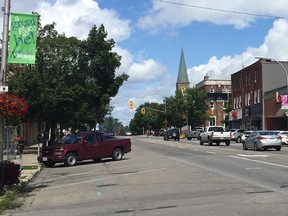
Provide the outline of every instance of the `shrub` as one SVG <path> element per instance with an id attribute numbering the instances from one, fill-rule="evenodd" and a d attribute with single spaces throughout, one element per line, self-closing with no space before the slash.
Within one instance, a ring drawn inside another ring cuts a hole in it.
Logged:
<path id="1" fill-rule="evenodd" d="M 12 188 L 11 187 L 19 184 L 20 182 L 21 168 L 19 164 L 15 164 L 14 162 L 9 161 L 5 161 L 4 168 L 4 174 L 3 185 L 8 188 Z"/>

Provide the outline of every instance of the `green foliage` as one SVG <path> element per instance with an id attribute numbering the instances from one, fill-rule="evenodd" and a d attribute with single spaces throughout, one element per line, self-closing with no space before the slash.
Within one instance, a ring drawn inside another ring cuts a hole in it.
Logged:
<path id="1" fill-rule="evenodd" d="M 121 85 L 129 78 L 125 73 L 116 76 L 115 70 L 120 66 L 121 57 L 116 53 L 111 51 L 115 45 L 114 39 L 107 39 L 107 34 L 103 25 L 98 28 L 93 26 L 86 40 L 79 40 L 74 37 L 67 38 L 64 34 L 60 34 L 54 29 L 55 23 L 40 28 L 37 41 L 36 65 L 27 65 L 13 68 L 14 75 L 9 78 L 9 87 L 11 91 L 24 98 L 29 103 L 29 112 L 25 119 L 30 120 L 37 120 L 40 122 L 44 121 L 46 126 L 45 131 L 55 131 L 58 123 L 63 128 L 73 127 L 71 129 L 77 129 L 88 126 L 94 126 L 96 122 L 102 123 L 105 116 L 111 112 L 110 102 L 110 98 L 116 95 Z M 54 140 L 53 133 L 52 134 L 51 140 Z"/>
<path id="2" fill-rule="evenodd" d="M 4 178 L 3 183 L 4 187 L 9 188 L 10 188 L 16 185 L 19 185 L 20 183 L 21 168 L 19 164 L 15 164 L 14 162 L 9 161 L 5 161 L 4 166 Z"/>
<path id="3" fill-rule="evenodd" d="M 163 104 L 153 103 L 145 103 L 138 107 L 133 118 L 130 123 L 130 127 L 132 131 L 136 131 L 140 134 L 142 134 L 143 130 L 155 130 L 161 128 L 165 128 L 164 122 L 165 120 L 168 122 L 167 127 L 174 127 L 181 128 L 187 124 L 187 120 L 183 120 L 182 113 L 186 111 L 188 118 L 188 122 L 193 128 L 202 124 L 204 120 L 208 119 L 206 112 L 208 108 L 207 104 L 205 102 L 207 95 L 195 88 L 190 88 L 183 91 L 178 90 L 175 92 L 175 96 L 167 97 L 163 102 Z M 146 111 L 145 115 L 141 115 L 140 111 L 144 106 Z"/>
<path id="4" fill-rule="evenodd" d="M 15 189 L 6 192 L 3 197 L 0 197 L 0 213 L 1 215 L 4 211 L 5 210 L 9 209 L 13 209 L 17 208 L 21 206 L 21 204 L 18 199 L 19 197 L 19 191 Z"/>

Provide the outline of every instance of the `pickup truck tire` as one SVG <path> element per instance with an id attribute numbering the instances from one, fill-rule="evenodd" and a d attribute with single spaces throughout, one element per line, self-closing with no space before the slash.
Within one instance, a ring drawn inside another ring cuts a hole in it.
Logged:
<path id="1" fill-rule="evenodd" d="M 203 141 L 202 141 L 201 137 L 199 137 L 199 141 L 200 145 L 203 145 Z"/>
<path id="2" fill-rule="evenodd" d="M 55 163 L 56 162 L 50 161 L 46 161 L 48 162 L 43 162 L 43 164 L 45 167 L 49 167 L 50 168 L 54 167 Z"/>
<path id="3" fill-rule="evenodd" d="M 212 145 L 212 141 L 209 136 L 208 141 L 208 145 Z"/>
<path id="4" fill-rule="evenodd" d="M 77 164 L 78 159 L 76 155 L 77 154 L 72 153 L 68 153 L 66 156 L 64 163 L 66 166 L 73 166 Z"/>
<path id="5" fill-rule="evenodd" d="M 112 159 L 116 161 L 119 160 L 121 160 L 123 156 L 123 151 L 121 150 L 123 149 L 117 148 L 115 149 L 114 150 L 112 155 Z"/>
<path id="6" fill-rule="evenodd" d="M 230 141 L 227 141 L 225 142 L 226 146 L 230 146 Z"/>

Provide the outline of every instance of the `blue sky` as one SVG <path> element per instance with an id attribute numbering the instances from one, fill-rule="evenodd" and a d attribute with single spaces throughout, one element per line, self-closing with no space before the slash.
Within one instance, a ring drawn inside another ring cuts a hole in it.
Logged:
<path id="1" fill-rule="evenodd" d="M 34 10 L 41 15 L 42 25 L 49 24 L 55 21 L 58 32 L 84 40 L 93 25 L 99 25 L 103 23 L 108 33 L 108 37 L 116 41 L 115 51 L 122 56 L 121 67 L 117 70 L 117 74 L 125 72 L 130 76 L 128 81 L 121 87 L 117 96 L 110 103 L 115 107 L 112 116 L 119 119 L 124 125 L 128 125 L 136 111 L 128 109 L 128 101 L 133 100 L 136 108 L 145 102 L 162 102 L 164 97 L 174 95 L 180 58 L 181 49 L 183 48 L 191 87 L 203 80 L 204 75 L 208 74 L 211 79 L 230 79 L 231 74 L 256 61 L 255 56 L 262 56 L 269 57 L 279 60 L 288 60 L 288 18 L 285 0 L 236 0 L 232 1 L 222 0 L 96 0 L 12 0 L 11 5 L 11 12 L 30 13 Z M 3 13 L 0 17 L 2 23 Z"/>

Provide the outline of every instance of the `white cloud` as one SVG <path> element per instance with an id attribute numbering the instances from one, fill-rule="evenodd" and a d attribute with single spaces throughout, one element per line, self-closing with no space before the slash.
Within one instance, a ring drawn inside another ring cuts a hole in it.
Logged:
<path id="1" fill-rule="evenodd" d="M 177 1 L 173 0 L 169 1 L 153 0 L 153 5 L 146 15 L 140 18 L 138 22 L 138 26 L 143 29 L 148 30 L 152 33 L 158 33 L 164 30 L 168 30 L 172 27 L 177 28 L 189 25 L 193 22 L 206 22 L 218 25 L 232 25 L 237 28 L 243 28 L 248 26 L 255 21 L 258 16 L 254 14 L 270 16 L 287 16 L 287 12 L 285 7 L 282 7 L 288 3 L 284 0 L 275 0 L 272 5 L 270 0 L 259 0 L 251 2 L 250 0 L 236 0 L 232 1 L 222 0 L 214 1 L 216 0 L 205 0 L 207 1 L 200 0 L 196 1 L 178 0 Z"/>
<path id="2" fill-rule="evenodd" d="M 288 21 L 281 19 L 274 22 L 273 28 L 270 29 L 265 39 L 263 44 L 258 47 L 248 47 L 244 53 L 238 55 L 232 56 L 224 56 L 218 59 L 214 56 L 209 59 L 208 63 L 196 66 L 188 69 L 189 80 L 193 81 L 192 86 L 202 81 L 204 76 L 208 74 L 210 79 L 231 79 L 231 74 L 235 73 L 244 67 L 246 67 L 256 61 L 255 56 L 260 56 L 272 58 L 278 60 L 288 60 L 288 51 L 287 53 L 288 45 L 287 37 L 288 33 Z"/>
<path id="3" fill-rule="evenodd" d="M 129 76 L 129 81 L 135 82 L 139 82 L 156 81 L 163 75 L 166 70 L 164 66 L 158 63 L 155 60 L 151 59 L 147 59 L 149 60 L 144 60 L 141 62 L 137 63 L 133 63 L 129 68 L 127 72 L 127 73 L 130 77 Z"/>

